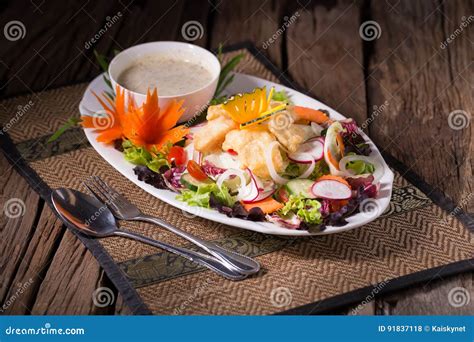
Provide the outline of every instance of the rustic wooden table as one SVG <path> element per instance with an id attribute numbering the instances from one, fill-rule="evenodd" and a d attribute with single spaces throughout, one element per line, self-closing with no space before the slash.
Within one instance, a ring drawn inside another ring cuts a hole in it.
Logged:
<path id="1" fill-rule="evenodd" d="M 0 8 L 1 26 L 16 20 L 21 21 L 26 36 L 17 40 L 0 38 L 0 61 L 1 97 L 7 97 L 90 80 L 99 73 L 92 51 L 84 46 L 95 36 L 97 41 L 90 43 L 97 50 L 111 55 L 114 48 L 122 49 L 138 43 L 159 40 L 186 40 L 184 28 L 193 20 L 199 22 L 195 43 L 208 48 L 249 40 L 262 50 L 264 55 L 320 100 L 362 123 L 381 149 L 389 152 L 462 205 L 467 212 L 474 213 L 473 188 L 473 125 L 453 130 L 448 123 L 448 114 L 459 110 L 468 120 L 474 111 L 473 82 L 473 26 L 474 1 L 425 1 L 402 0 L 370 1 L 256 1 L 252 0 L 240 1 L 155 1 L 137 0 L 68 2 L 64 1 L 16 0 L 3 2 Z M 93 305 L 91 293 L 100 286 L 113 287 L 94 258 L 74 236 L 66 230 L 40 198 L 11 167 L 2 155 L 0 163 L 1 208 L 8 198 L 16 197 L 25 200 L 27 213 L 19 220 L 9 220 L 0 215 L 0 303 L 6 301 L 16 290 L 19 284 L 31 279 L 31 284 L 8 308 L 7 314 L 128 314 L 119 296 L 115 305 L 100 309 Z M 371 301 L 359 314 L 397 315 L 406 314 L 466 314 L 469 308 L 453 308 L 448 304 L 447 295 L 452 287 L 461 286 L 474 293 L 473 274 L 465 274 L 446 279 L 435 279 L 419 286 Z M 349 314 L 352 308 L 344 308 L 334 314 Z"/>

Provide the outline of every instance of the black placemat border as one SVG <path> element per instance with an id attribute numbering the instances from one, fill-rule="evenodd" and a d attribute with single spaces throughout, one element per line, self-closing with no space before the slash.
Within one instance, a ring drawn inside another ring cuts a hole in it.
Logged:
<path id="1" fill-rule="evenodd" d="M 97 240 L 90 238 L 76 231 L 73 226 L 65 222 L 66 227 L 71 230 L 92 253 L 122 296 L 125 304 L 131 309 L 133 314 L 140 315 L 151 315 L 151 311 L 128 280 L 117 264 Z M 437 205 L 447 212 L 458 218 L 469 231 L 474 232 L 474 219 L 471 214 L 466 213 L 440 190 L 433 187 L 399 161 L 387 153 L 382 153 L 388 164 L 399 172 L 411 183 L 425 194 Z M 380 289 L 375 297 L 391 293 L 439 277 L 443 277 L 468 272 L 474 270 L 474 258 L 429 269 L 392 279 Z M 376 289 L 380 286 L 377 284 L 366 287 L 277 313 L 279 315 L 324 314 L 362 301 Z M 50 207 L 59 219 L 61 219 L 53 208 L 51 200 L 51 189 L 28 164 L 21 156 L 7 133 L 2 133 L 0 137 L 0 146 L 5 155 L 16 171 L 24 177 L 30 185 Z M 280 70 L 251 42 L 247 41 L 224 47 L 222 52 L 230 52 L 242 49 L 246 49 L 276 77 L 282 85 L 292 88 L 310 96 L 309 92 L 304 89 L 295 82 L 285 73 Z"/>

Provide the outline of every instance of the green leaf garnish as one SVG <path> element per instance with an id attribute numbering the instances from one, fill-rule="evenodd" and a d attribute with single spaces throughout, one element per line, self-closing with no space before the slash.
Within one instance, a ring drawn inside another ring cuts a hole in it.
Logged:
<path id="1" fill-rule="evenodd" d="M 75 126 L 81 122 L 81 120 L 80 118 L 72 117 L 68 119 L 65 124 L 60 127 L 47 141 L 47 143 L 50 143 L 56 140 L 67 130 Z"/>

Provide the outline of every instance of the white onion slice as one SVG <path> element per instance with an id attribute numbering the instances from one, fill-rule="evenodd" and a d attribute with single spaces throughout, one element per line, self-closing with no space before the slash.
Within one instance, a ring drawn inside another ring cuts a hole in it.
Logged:
<path id="1" fill-rule="evenodd" d="M 271 178 L 278 184 L 283 185 L 281 184 L 285 184 L 290 180 L 278 175 L 278 174 L 275 169 L 272 158 L 272 152 L 275 146 L 279 146 L 279 145 L 278 141 L 273 141 L 265 151 L 265 157 L 266 165 L 269 171 Z"/>
<path id="2" fill-rule="evenodd" d="M 336 158 L 336 154 L 334 150 L 336 149 L 337 145 L 336 137 L 343 129 L 341 123 L 335 120 L 329 127 L 326 134 L 324 145 L 324 156 L 326 164 L 329 166 L 330 172 L 333 175 L 340 176 L 344 176 L 344 173 L 337 169 L 337 167 L 332 164 L 329 158 L 328 154 L 328 150 L 330 151 L 334 158 Z"/>
<path id="3" fill-rule="evenodd" d="M 373 184 L 378 184 L 384 173 L 384 166 L 377 160 L 374 157 L 357 155 L 351 155 L 343 157 L 340 161 L 339 164 L 340 171 L 344 174 L 345 177 L 357 177 L 354 173 L 346 168 L 347 163 L 354 161 L 360 160 L 373 165 L 375 169 L 374 173 L 372 174 L 374 178 Z"/>
<path id="4" fill-rule="evenodd" d="M 226 171 L 218 176 L 216 182 L 217 186 L 221 189 L 223 182 L 232 176 L 237 176 L 240 180 L 240 184 L 237 197 L 239 200 L 243 198 L 248 195 L 249 191 L 250 190 L 246 179 L 243 171 L 239 169 L 227 169 Z"/>
<path id="5" fill-rule="evenodd" d="M 305 159 L 310 158 L 311 163 L 303 174 L 298 177 L 304 179 L 309 177 L 314 170 L 316 163 L 312 155 L 308 154 L 307 156 L 303 156 Z"/>
<path id="6" fill-rule="evenodd" d="M 314 132 L 316 136 L 321 136 L 321 132 L 325 129 L 323 127 L 318 124 L 314 122 L 311 122 L 311 128 L 313 132 Z"/>

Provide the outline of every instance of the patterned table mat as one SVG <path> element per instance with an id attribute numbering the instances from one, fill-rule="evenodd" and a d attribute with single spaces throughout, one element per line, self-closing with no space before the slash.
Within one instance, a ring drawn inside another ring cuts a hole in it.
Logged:
<path id="1" fill-rule="evenodd" d="M 299 312 L 318 312 L 362 300 L 376 286 L 389 288 L 395 279 L 404 286 L 444 273 L 455 272 L 451 265 L 458 265 L 456 272 L 472 269 L 474 264 L 466 261 L 473 258 L 473 236 L 459 218 L 472 226 L 472 219 L 459 209 L 454 215 L 445 210 L 455 206 L 443 197 L 433 202 L 433 192 L 421 181 L 407 181 L 406 177 L 413 174 L 402 170 L 398 162 L 389 163 L 395 173 L 394 189 L 390 206 L 379 219 L 363 227 L 339 234 L 301 238 L 286 238 L 242 230 L 188 215 L 160 201 L 134 185 L 103 160 L 88 143 L 82 130 L 78 128 L 69 129 L 55 143 L 46 143 L 50 136 L 72 115 L 78 115 L 78 104 L 87 85 L 81 84 L 4 100 L 0 104 L 0 121 L 3 125 L 2 147 L 18 169 L 49 203 L 49 188 L 66 187 L 84 190 L 81 183 L 88 175 L 98 175 L 122 192 L 145 212 L 153 214 L 193 234 L 256 258 L 264 268 L 258 275 L 239 282 L 226 280 L 182 258 L 140 243 L 120 237 L 114 237 L 96 240 L 78 236 L 94 254 L 135 313 L 175 314 L 270 314 L 288 310 Z M 227 60 L 238 53 L 244 53 L 245 57 L 239 67 L 239 71 L 282 83 L 273 67 L 264 61 L 252 47 L 224 53 Z M 172 234 L 146 223 L 125 223 L 127 229 L 177 245 L 187 245 L 184 241 Z M 304 306 L 307 310 L 295 309 Z"/>

